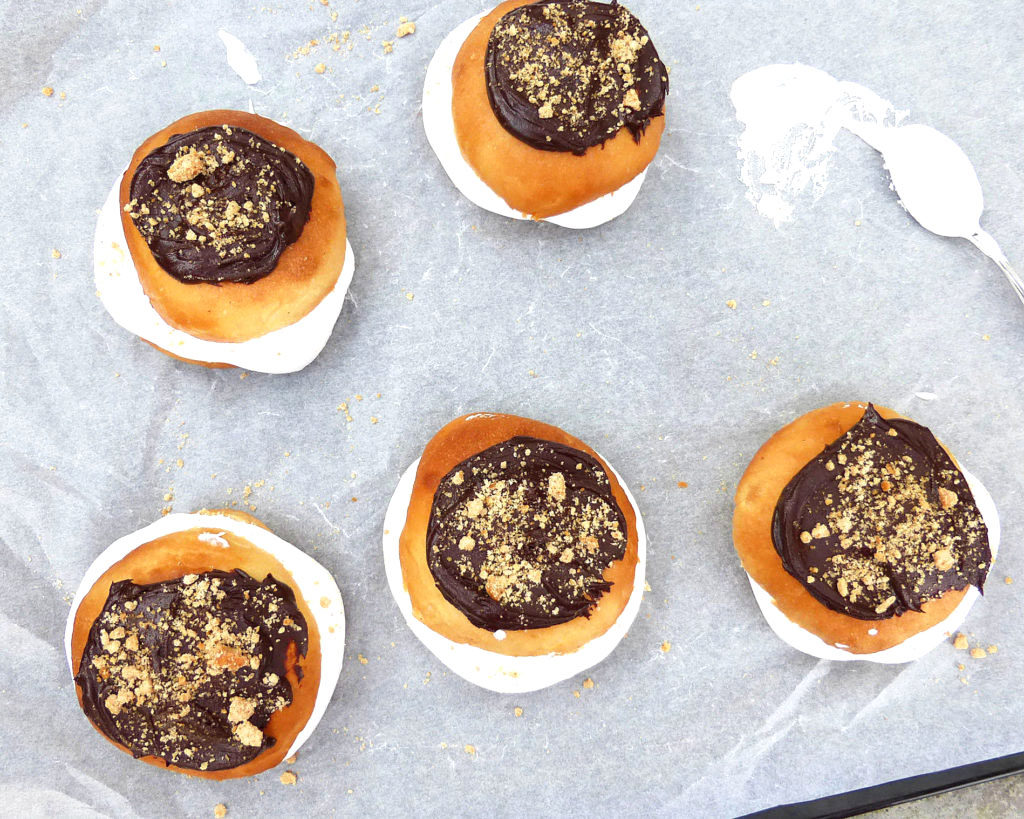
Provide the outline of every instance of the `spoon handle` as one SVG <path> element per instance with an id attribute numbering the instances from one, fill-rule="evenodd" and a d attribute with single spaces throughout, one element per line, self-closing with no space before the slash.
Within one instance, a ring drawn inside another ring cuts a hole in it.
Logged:
<path id="1" fill-rule="evenodd" d="M 992 236 L 983 230 L 979 231 L 968 238 L 978 249 L 996 263 L 1008 279 L 1019 299 L 1024 303 L 1024 282 L 1012 267 L 996 241 Z"/>

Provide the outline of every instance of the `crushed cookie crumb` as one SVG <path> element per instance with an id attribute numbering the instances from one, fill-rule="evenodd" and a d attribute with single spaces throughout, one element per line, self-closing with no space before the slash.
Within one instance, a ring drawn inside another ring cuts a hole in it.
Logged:
<path id="1" fill-rule="evenodd" d="M 965 650 L 970 646 L 966 635 L 962 633 L 958 633 L 955 638 L 953 645 L 956 650 Z"/>
<path id="2" fill-rule="evenodd" d="M 214 816 L 218 819 L 224 819 L 227 814 L 227 808 L 222 802 L 214 806 Z"/>
<path id="3" fill-rule="evenodd" d="M 297 782 L 297 775 L 291 771 L 286 771 L 281 773 L 279 780 L 281 784 L 286 786 L 295 785 Z"/>
<path id="4" fill-rule="evenodd" d="M 402 38 L 414 34 L 416 31 L 416 26 L 415 22 L 411 21 L 404 17 L 401 17 L 399 23 L 396 33 L 396 38 Z"/>
<path id="5" fill-rule="evenodd" d="M 44 86 L 42 89 L 42 94 L 47 97 L 52 97 L 54 93 L 54 89 L 50 86 Z"/>

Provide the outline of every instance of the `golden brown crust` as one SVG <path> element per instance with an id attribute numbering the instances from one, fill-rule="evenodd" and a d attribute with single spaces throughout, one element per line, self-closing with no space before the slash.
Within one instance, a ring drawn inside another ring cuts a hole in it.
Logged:
<path id="1" fill-rule="evenodd" d="M 631 597 L 638 556 L 638 537 L 633 507 L 611 469 L 588 445 L 556 427 L 516 416 L 495 414 L 472 414 L 454 420 L 437 433 L 425 448 L 418 467 L 407 518 L 400 540 L 400 556 L 404 585 L 411 598 L 413 614 L 433 631 L 450 640 L 508 656 L 535 656 L 553 653 L 571 653 L 607 631 L 621 615 Z M 611 590 L 602 596 L 588 618 L 582 617 L 556 626 L 526 630 L 507 630 L 505 640 L 496 640 L 493 632 L 474 626 L 465 615 L 446 600 L 437 587 L 427 562 L 426 537 L 434 496 L 442 479 L 458 464 L 492 446 L 516 436 L 528 436 L 567 445 L 591 455 L 599 461 L 608 475 L 613 495 L 626 520 L 627 540 L 625 555 L 604 572 L 603 579 L 612 585 Z"/>
<path id="2" fill-rule="evenodd" d="M 570 153 L 539 150 L 518 139 L 505 129 L 494 114 L 487 93 L 485 75 L 485 59 L 488 41 L 495 24 L 512 9 L 528 4 L 531 0 L 506 0 L 480 22 L 462 46 L 453 68 L 453 114 L 456 136 L 464 157 L 480 178 L 512 208 L 539 220 L 567 212 L 621 188 L 644 170 L 656 155 L 665 126 L 664 115 L 653 119 L 637 144 L 628 128 L 622 128 L 615 137 L 579 156 Z"/>
<path id="3" fill-rule="evenodd" d="M 780 430 L 765 443 L 754 457 L 737 487 L 733 525 L 733 540 L 745 570 L 773 599 L 777 608 L 792 622 L 816 635 L 829 645 L 843 644 L 851 654 L 873 653 L 890 648 L 944 620 L 962 600 L 967 590 L 953 591 L 925 604 L 921 613 L 911 611 L 885 620 L 864 621 L 829 609 L 813 597 L 802 584 L 786 571 L 772 541 L 771 526 L 775 507 L 784 488 L 803 467 L 854 426 L 861 418 L 867 405 L 859 402 L 834 404 L 808 413 Z M 875 406 L 884 419 L 902 418 L 892 410 Z"/>
<path id="4" fill-rule="evenodd" d="M 284 759 L 291 745 L 311 716 L 318 692 L 321 669 L 320 636 L 313 613 L 290 572 L 276 558 L 241 537 L 217 528 L 199 528 L 164 536 L 138 547 L 110 568 L 94 583 L 76 611 L 72 633 L 71 655 L 73 668 L 78 669 L 93 624 L 103 610 L 112 583 L 128 578 L 141 585 L 176 579 L 190 573 L 197 574 L 214 570 L 232 571 L 239 568 L 255 578 L 263 578 L 269 573 L 294 591 L 298 607 L 307 623 L 308 647 L 306 657 L 296 657 L 294 647 L 289 648 L 287 677 L 292 687 L 293 699 L 290 705 L 273 714 L 263 733 L 276 739 L 275 744 L 244 765 L 221 771 L 200 771 L 167 764 L 157 757 L 147 756 L 140 758 L 146 763 L 201 778 L 218 780 L 251 776 L 273 767 Z M 204 514 L 223 515 L 267 529 L 259 520 L 236 510 L 204 510 Z M 202 532 L 220 535 L 231 544 L 226 548 L 203 543 L 195 536 Z M 99 731 L 102 736 L 127 754 L 132 752 Z M 75 685 L 80 705 L 82 701 L 81 688 Z"/>
<path id="5" fill-rule="evenodd" d="M 336 285 L 346 257 L 346 224 L 342 197 L 333 160 L 321 149 L 290 129 L 255 114 L 229 110 L 211 110 L 184 117 L 151 136 L 136 151 L 122 179 L 120 190 L 121 221 L 130 253 L 144 291 L 159 315 L 171 326 L 200 339 L 221 342 L 243 342 L 295 323 L 311 312 Z M 129 202 L 132 178 L 144 157 L 176 135 L 205 127 L 225 124 L 247 129 L 299 157 L 316 179 L 309 219 L 299 239 L 285 249 L 272 273 L 251 284 L 228 282 L 220 284 L 180 282 L 160 268 L 124 206 Z"/>
<path id="6" fill-rule="evenodd" d="M 207 362 L 190 359 L 177 355 L 146 339 L 142 339 L 148 344 L 155 349 L 176 360 L 186 363 L 193 364 L 212 369 L 227 369 L 234 368 L 235 365 L 224 363 Z"/>

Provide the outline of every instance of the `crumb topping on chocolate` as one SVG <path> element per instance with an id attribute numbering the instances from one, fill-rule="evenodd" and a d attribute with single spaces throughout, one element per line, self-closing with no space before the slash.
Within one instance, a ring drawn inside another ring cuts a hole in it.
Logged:
<path id="1" fill-rule="evenodd" d="M 215 771 L 242 766 L 275 742 L 263 732 L 273 714 L 292 703 L 292 689 L 287 677 L 289 649 L 304 657 L 308 643 L 307 625 L 296 604 L 294 590 L 269 575 L 261 583 L 240 570 L 187 575 L 177 580 L 138 586 L 129 579 L 112 584 L 105 606 L 91 629 L 75 681 L 81 687 L 84 712 L 105 735 L 127 747 L 135 757 L 151 755 L 185 769 Z"/>
<path id="2" fill-rule="evenodd" d="M 488 449 L 462 462 L 441 481 L 434 498 L 426 540 L 428 564 L 441 594 L 476 626 L 489 630 L 542 628 L 588 615 L 601 596 L 612 587 L 602 577 L 606 569 L 624 556 L 627 542 L 626 521 L 614 498 L 606 471 L 594 457 L 570 447 L 529 437 L 516 437 Z"/>
<path id="3" fill-rule="evenodd" d="M 870 404 L 859 422 L 798 473 L 782 492 L 773 517 L 773 541 L 787 571 L 827 608 L 865 620 L 885 619 L 911 611 L 920 611 L 923 603 L 972 584 L 982 591 L 991 561 L 987 528 L 964 477 L 929 430 L 904 419 L 884 420 Z"/>
<path id="4" fill-rule="evenodd" d="M 165 145 L 152 151 L 139 165 L 131 182 L 131 199 L 124 207 L 163 270 L 184 283 L 254 282 L 272 273 L 286 247 L 298 240 L 309 217 L 315 178 L 296 156 L 245 129 L 224 125 L 207 127 L 172 137 Z"/>
<path id="5" fill-rule="evenodd" d="M 543 0 L 511 10 L 498 21 L 490 36 L 485 60 L 486 82 L 490 104 L 499 121 L 514 136 L 538 149 L 582 154 L 616 135 L 622 127 L 628 127 L 637 143 L 653 117 L 663 115 L 669 77 L 645 29 L 630 11 L 616 2 L 606 3 L 589 0 Z"/>

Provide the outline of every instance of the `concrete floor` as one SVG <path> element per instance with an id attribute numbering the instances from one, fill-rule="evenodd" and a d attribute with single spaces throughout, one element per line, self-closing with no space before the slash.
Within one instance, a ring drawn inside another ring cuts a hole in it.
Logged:
<path id="1" fill-rule="evenodd" d="M 1000 819 L 1024 816 L 1024 774 L 1003 779 L 876 812 L 869 815 L 875 819 L 959 819 L 966 817 L 976 817 L 980 819 Z"/>

